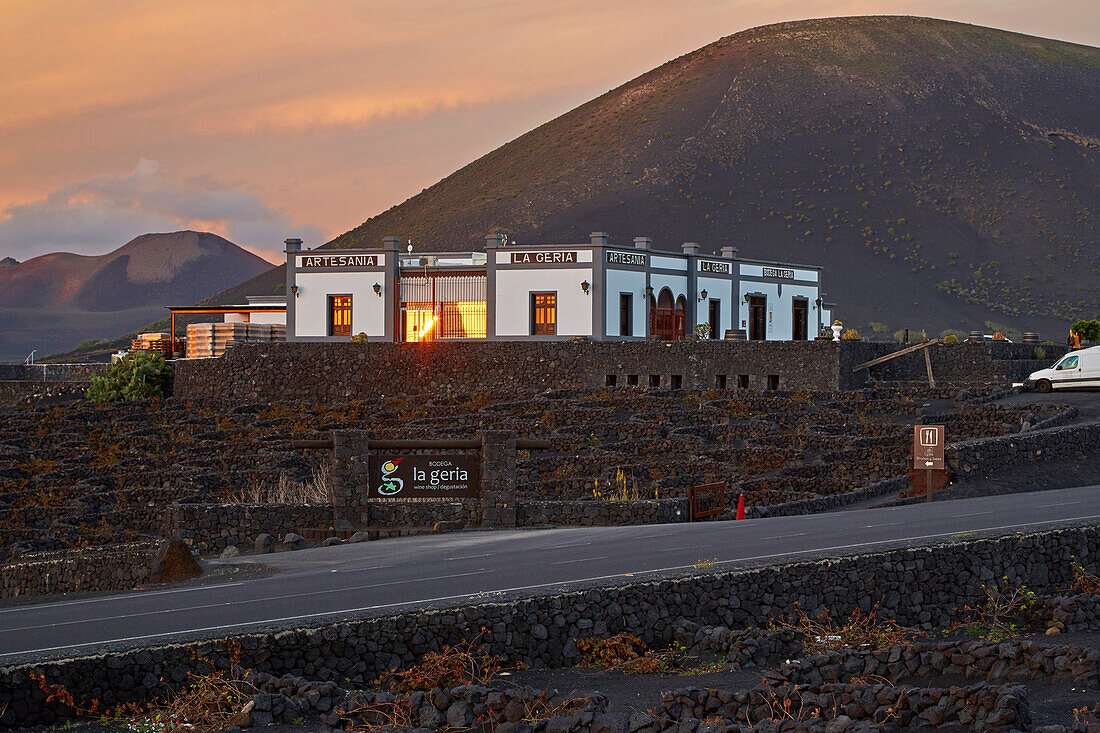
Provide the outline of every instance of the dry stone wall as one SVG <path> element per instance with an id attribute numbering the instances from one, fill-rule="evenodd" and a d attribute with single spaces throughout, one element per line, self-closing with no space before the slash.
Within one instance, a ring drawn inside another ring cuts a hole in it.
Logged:
<path id="1" fill-rule="evenodd" d="M 574 526 L 619 526 L 684 522 L 690 519 L 690 502 L 686 499 L 611 501 L 532 501 L 522 500 L 517 503 L 517 526 L 559 525 Z"/>
<path id="2" fill-rule="evenodd" d="M 984 599 L 982 585 L 1003 578 L 1041 592 L 1070 581 L 1072 557 L 1088 567 L 1100 558 L 1100 527 L 1092 526 L 986 539 L 724 573 L 709 573 L 623 585 L 603 585 L 580 590 L 487 604 L 443 607 L 304 628 L 239 636 L 241 665 L 278 676 L 289 674 L 319 680 L 372 680 L 387 669 L 411 664 L 433 648 L 479 636 L 490 652 L 532 665 L 562 666 L 580 661 L 575 639 L 632 631 L 654 646 L 673 640 L 677 618 L 691 618 L 705 624 L 743 627 L 763 625 L 768 618 L 789 611 L 796 602 L 809 613 L 825 608 L 840 616 L 874 608 L 906 625 L 937 629 L 956 619 L 953 609 Z M 45 675 L 49 684 L 65 684 L 80 698 L 95 698 L 109 706 L 163 696 L 187 681 L 187 672 L 208 670 L 194 655 L 230 664 L 224 640 L 180 645 L 0 668 L 0 708 L 8 706 L 0 724 L 7 727 L 55 723 L 63 710 L 51 702 L 27 673 L 33 669 Z"/>
<path id="3" fill-rule="evenodd" d="M 296 504 L 203 504 L 179 503 L 170 508 L 171 520 L 170 535 L 180 537 L 189 542 L 194 550 L 201 553 L 219 552 L 230 546 L 251 547 L 256 537 L 263 533 L 282 538 L 286 533 L 297 532 L 304 528 L 325 527 L 332 525 L 333 513 L 331 506 Z"/>
<path id="4" fill-rule="evenodd" d="M 323 402 L 353 399 L 364 393 L 464 396 L 486 393 L 499 398 L 556 389 L 628 386 L 714 390 L 724 380 L 725 388 L 735 388 L 742 374 L 752 389 L 767 389 L 770 375 L 778 378 L 778 389 L 838 390 L 838 345 L 824 342 L 755 342 L 687 341 L 681 342 L 481 342 L 405 344 L 401 343 L 281 343 L 236 345 L 220 358 L 176 362 L 174 395 L 186 399 Z"/>
<path id="5" fill-rule="evenodd" d="M 923 355 L 908 355 L 872 369 L 852 372 L 855 365 L 900 349 L 901 345 L 858 342 L 748 342 L 687 340 L 679 342 L 562 342 L 300 343 L 237 344 L 220 358 L 176 361 L 174 392 L 184 399 L 227 401 L 343 401 L 366 393 L 390 395 L 421 394 L 443 397 L 462 397 L 485 393 L 500 398 L 557 389 L 624 387 L 703 390 L 735 388 L 826 391 L 860 388 L 871 380 L 918 381 L 926 379 Z M 940 344 L 930 350 L 937 382 L 963 385 L 1001 383 L 1020 379 L 1043 362 L 1029 360 L 1035 347 L 1013 344 Z M 1057 347 L 1046 347 L 1049 362 L 1057 357 Z"/>
<path id="6" fill-rule="evenodd" d="M 21 556 L 18 561 L 0 566 L 0 598 L 10 598 L 50 594 L 131 589 L 149 580 L 153 560 L 156 554 L 156 547 L 148 542 L 102 548 L 88 548 L 55 552 L 33 553 Z"/>

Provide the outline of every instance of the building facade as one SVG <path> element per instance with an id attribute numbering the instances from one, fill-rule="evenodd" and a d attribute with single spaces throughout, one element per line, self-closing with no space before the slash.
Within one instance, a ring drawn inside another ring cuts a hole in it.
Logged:
<path id="1" fill-rule="evenodd" d="M 441 339 L 563 339 L 577 337 L 594 340 L 681 339 L 697 331 L 706 338 L 746 338 L 752 340 L 803 340 L 815 337 L 831 322 L 832 306 L 821 299 L 821 267 L 764 262 L 739 258 L 734 247 L 723 248 L 721 255 L 701 255 L 697 244 L 685 243 L 679 252 L 654 250 L 650 238 L 635 238 L 632 246 L 612 245 L 607 234 L 594 232 L 586 244 L 510 245 L 503 235 L 488 235 L 484 252 L 454 253 L 417 253 L 394 237 L 385 239 L 382 248 L 357 250 L 302 250 L 300 240 L 287 240 L 286 326 L 289 341 L 341 341 L 363 333 L 371 340 L 412 342 Z"/>

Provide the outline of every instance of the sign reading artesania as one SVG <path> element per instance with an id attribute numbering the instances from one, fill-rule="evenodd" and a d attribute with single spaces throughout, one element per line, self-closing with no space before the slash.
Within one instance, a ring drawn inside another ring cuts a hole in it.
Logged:
<path id="1" fill-rule="evenodd" d="M 795 271 L 792 269 L 784 269 L 768 267 L 762 267 L 762 276 L 767 277 L 791 279 L 795 279 Z"/>
<path id="2" fill-rule="evenodd" d="M 516 251 L 511 253 L 511 264 L 553 264 L 576 263 L 578 262 L 576 251 L 555 251 L 521 252 Z"/>
<path id="3" fill-rule="evenodd" d="M 699 263 L 699 271 L 722 274 L 729 274 L 731 270 L 731 264 L 728 262 L 720 262 L 701 260 Z"/>
<path id="4" fill-rule="evenodd" d="M 299 258 L 299 268 L 346 268 L 375 267 L 383 264 L 381 255 L 304 255 Z"/>
<path id="5" fill-rule="evenodd" d="M 616 264 L 638 266 L 645 267 L 647 262 L 645 253 L 638 253 L 614 251 L 607 251 L 606 256 L 607 263 Z"/>
<path id="6" fill-rule="evenodd" d="M 386 498 L 399 499 L 472 499 L 478 497 L 478 461 L 476 457 L 458 454 L 418 455 L 394 456 L 382 453 L 371 455 L 369 461 L 369 484 L 367 494 L 368 499 Z"/>

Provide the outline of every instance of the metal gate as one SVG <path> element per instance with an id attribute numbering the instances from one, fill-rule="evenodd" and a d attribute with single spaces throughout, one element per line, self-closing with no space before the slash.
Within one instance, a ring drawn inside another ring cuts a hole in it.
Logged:
<path id="1" fill-rule="evenodd" d="M 398 320 L 399 324 L 398 336 L 402 341 L 415 342 L 439 339 L 486 338 L 486 274 L 474 272 L 442 272 L 426 271 L 422 273 L 404 273 L 399 278 Z"/>

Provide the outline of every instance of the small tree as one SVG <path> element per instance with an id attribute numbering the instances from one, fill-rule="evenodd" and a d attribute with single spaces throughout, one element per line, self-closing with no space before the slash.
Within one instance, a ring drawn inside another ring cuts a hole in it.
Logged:
<path id="1" fill-rule="evenodd" d="M 1073 324 L 1072 329 L 1078 333 L 1082 339 L 1092 342 L 1100 341 L 1100 320 L 1093 319 L 1088 321 L 1082 319 Z"/>
<path id="2" fill-rule="evenodd" d="M 86 393 L 87 398 L 98 403 L 138 400 L 165 395 L 172 376 L 172 368 L 161 354 L 135 353 L 127 356 L 111 365 L 104 377 L 94 377 Z"/>

